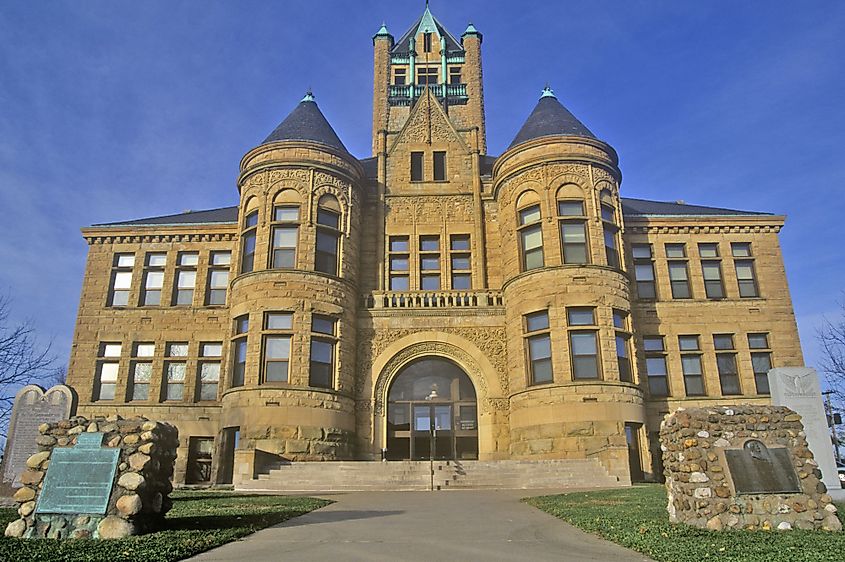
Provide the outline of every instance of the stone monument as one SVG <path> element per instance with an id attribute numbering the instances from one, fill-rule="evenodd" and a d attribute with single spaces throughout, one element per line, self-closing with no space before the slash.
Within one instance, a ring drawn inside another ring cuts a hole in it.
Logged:
<path id="1" fill-rule="evenodd" d="M 20 475 L 26 468 L 26 460 L 33 454 L 38 451 L 39 425 L 68 418 L 74 413 L 76 402 L 74 393 L 70 387 L 62 384 L 51 387 L 46 393 L 39 385 L 27 385 L 18 391 L 15 398 L 10 419 L 8 435 L 0 477 L 4 488 L 12 487 L 17 488 L 21 486 Z"/>
<path id="2" fill-rule="evenodd" d="M 5 536 L 31 538 L 118 538 L 152 531 L 161 527 L 165 515 L 172 505 L 168 495 L 172 490 L 171 482 L 178 444 L 178 431 L 173 425 L 141 418 L 123 419 L 116 415 L 105 418 L 100 417 L 89 420 L 81 416 L 39 426 L 38 451 L 26 460 L 26 470 L 19 476 L 22 486 L 13 497 L 17 501 L 20 518 L 11 522 L 6 529 Z"/>
<path id="3" fill-rule="evenodd" d="M 838 477 L 829 428 L 823 402 L 818 375 L 814 369 L 803 367 L 785 367 L 771 369 L 768 374 L 772 404 L 789 408 L 801 416 L 808 444 L 822 473 L 822 479 L 829 490 L 841 490 L 841 484 Z"/>
<path id="4" fill-rule="evenodd" d="M 729 407 L 679 409 L 663 421 L 660 432 L 670 520 L 712 530 L 733 529 L 764 530 L 819 529 L 838 532 L 842 527 L 812 452 L 808 447 L 799 415 L 786 407 L 741 405 Z"/>

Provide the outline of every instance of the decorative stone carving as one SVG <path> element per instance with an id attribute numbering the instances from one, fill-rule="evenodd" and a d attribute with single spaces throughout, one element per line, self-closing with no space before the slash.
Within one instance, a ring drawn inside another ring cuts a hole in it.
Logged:
<path id="1" fill-rule="evenodd" d="M 470 222 L 474 221 L 473 210 L 473 201 L 470 195 L 449 195 L 432 198 L 427 196 L 419 197 L 389 197 L 387 203 L 387 223 L 392 224 L 409 224 L 411 216 L 416 224 L 441 224 L 446 221 L 455 222 Z"/>
<path id="2" fill-rule="evenodd" d="M 398 146 L 404 143 L 435 142 L 454 142 L 466 147 L 460 136 L 450 123 L 445 113 L 436 98 L 427 90 L 425 95 L 415 104 L 406 123 L 391 149 L 391 153 Z"/>

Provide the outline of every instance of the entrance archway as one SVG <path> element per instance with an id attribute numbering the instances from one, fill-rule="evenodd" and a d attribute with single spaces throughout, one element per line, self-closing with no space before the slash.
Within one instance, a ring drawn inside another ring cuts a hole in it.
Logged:
<path id="1" fill-rule="evenodd" d="M 476 392 L 471 380 L 461 368 L 451 361 L 438 357 L 425 357 L 412 362 L 401 369 L 391 383 L 388 393 L 387 422 L 387 460 L 425 460 L 432 456 L 437 459 L 478 459 L 478 413 Z"/>

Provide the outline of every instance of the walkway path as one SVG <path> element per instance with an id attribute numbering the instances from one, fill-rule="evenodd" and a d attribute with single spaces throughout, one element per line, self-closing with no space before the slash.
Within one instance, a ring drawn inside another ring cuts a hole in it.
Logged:
<path id="1" fill-rule="evenodd" d="M 520 497 L 537 494 L 527 491 L 455 491 L 444 492 L 368 492 L 320 495 L 337 503 L 200 555 L 193 559 L 201 561 L 271 561 L 282 560 L 343 562 L 360 561 L 512 561 L 516 560 L 545 561 L 648 561 L 643 556 L 583 532 L 535 508 L 519 502 Z"/>

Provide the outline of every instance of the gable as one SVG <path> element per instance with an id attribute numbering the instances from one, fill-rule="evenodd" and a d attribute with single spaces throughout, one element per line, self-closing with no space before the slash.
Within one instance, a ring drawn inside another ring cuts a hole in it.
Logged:
<path id="1" fill-rule="evenodd" d="M 418 144 L 423 143 L 427 144 L 440 143 L 457 144 L 462 151 L 466 153 L 470 152 L 468 147 L 449 119 L 443 108 L 432 93 L 430 89 L 426 89 L 425 93 L 416 103 L 411 110 L 407 121 L 389 149 L 388 154 L 392 153 L 402 144 Z"/>

